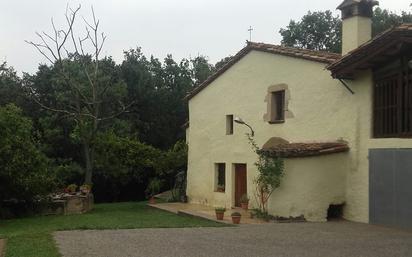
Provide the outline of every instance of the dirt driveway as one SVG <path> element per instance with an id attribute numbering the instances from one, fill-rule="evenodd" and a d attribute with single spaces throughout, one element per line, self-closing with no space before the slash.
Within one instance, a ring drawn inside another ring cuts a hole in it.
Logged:
<path id="1" fill-rule="evenodd" d="M 215 256 L 220 257 L 265 257 L 269 256 L 284 257 L 390 257 L 412 257 L 412 231 L 404 231 L 370 225 L 347 222 L 333 222 L 331 223 L 306 223 L 251 225 L 244 225 L 237 227 L 213 228 L 144 229 L 92 231 L 70 231 L 56 232 L 54 236 L 60 250 L 64 257 L 90 256 L 109 257 L 207 257 Z"/>

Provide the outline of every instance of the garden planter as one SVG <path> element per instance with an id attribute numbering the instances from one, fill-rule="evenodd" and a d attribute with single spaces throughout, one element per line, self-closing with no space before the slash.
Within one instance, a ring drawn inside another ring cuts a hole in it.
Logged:
<path id="1" fill-rule="evenodd" d="M 248 210 L 248 203 L 241 203 L 241 208 L 244 210 Z"/>
<path id="2" fill-rule="evenodd" d="M 232 220 L 233 224 L 240 224 L 241 216 L 232 216 Z"/>
<path id="3" fill-rule="evenodd" d="M 235 212 L 231 214 L 233 224 L 239 224 L 241 219 L 241 214 L 239 212 Z"/>
<path id="4" fill-rule="evenodd" d="M 154 197 L 150 197 L 149 202 L 149 204 L 155 204 L 156 202 Z"/>
<path id="5" fill-rule="evenodd" d="M 224 212 L 220 212 L 216 211 L 216 219 L 219 220 L 223 220 L 224 216 Z"/>

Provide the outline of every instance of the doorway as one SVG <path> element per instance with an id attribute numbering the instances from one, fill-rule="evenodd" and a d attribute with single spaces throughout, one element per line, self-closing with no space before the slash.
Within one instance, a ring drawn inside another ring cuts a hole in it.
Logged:
<path id="1" fill-rule="evenodd" d="M 247 179 L 246 164 L 235 164 L 235 207 L 240 207 L 241 205 L 241 201 L 240 203 L 241 197 L 245 194 L 247 194 Z"/>

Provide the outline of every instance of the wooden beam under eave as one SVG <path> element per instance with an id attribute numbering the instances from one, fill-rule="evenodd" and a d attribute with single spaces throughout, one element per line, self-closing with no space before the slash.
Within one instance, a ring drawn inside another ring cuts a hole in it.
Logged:
<path id="1" fill-rule="evenodd" d="M 371 60 L 372 60 L 379 55 L 382 54 L 389 49 L 399 42 L 397 39 L 397 42 L 393 42 L 392 44 L 388 44 L 383 47 L 379 48 L 377 47 L 379 46 L 375 46 L 367 51 L 366 51 L 359 56 L 359 60 L 354 62 L 351 64 L 346 66 L 346 67 L 339 69 L 339 68 L 335 71 L 336 75 L 340 77 L 341 75 L 339 74 L 352 74 L 356 72 L 361 66 L 366 67 L 365 64 L 369 64 Z M 378 45 L 381 46 L 382 44 Z"/>

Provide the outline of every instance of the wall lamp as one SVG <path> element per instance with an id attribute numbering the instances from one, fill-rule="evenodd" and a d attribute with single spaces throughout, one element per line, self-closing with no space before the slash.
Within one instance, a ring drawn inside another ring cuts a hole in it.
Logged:
<path id="1" fill-rule="evenodd" d="M 250 125 L 249 125 L 245 122 L 239 117 L 235 117 L 234 122 L 238 123 L 239 124 L 247 126 L 251 131 L 251 135 L 253 138 L 254 134 L 254 131 Z"/>

